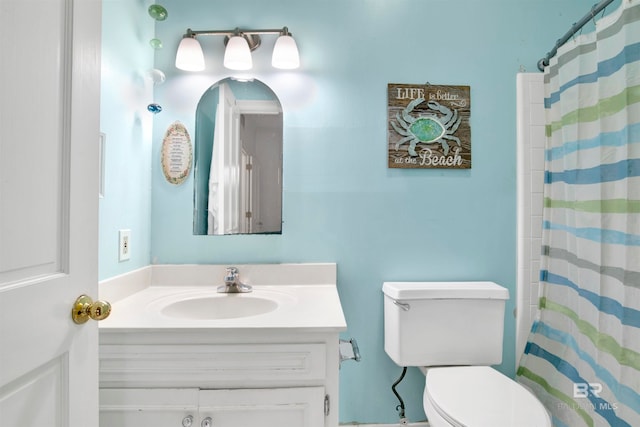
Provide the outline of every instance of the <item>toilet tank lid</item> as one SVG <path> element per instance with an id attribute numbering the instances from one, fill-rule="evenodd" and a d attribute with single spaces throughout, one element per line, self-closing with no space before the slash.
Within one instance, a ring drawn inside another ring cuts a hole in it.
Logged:
<path id="1" fill-rule="evenodd" d="M 428 282 L 419 282 L 383 282 L 383 289 L 384 294 L 394 299 L 401 300 L 424 299 L 496 299 L 505 300 L 509 298 L 509 290 L 493 282 L 485 281 Z"/>

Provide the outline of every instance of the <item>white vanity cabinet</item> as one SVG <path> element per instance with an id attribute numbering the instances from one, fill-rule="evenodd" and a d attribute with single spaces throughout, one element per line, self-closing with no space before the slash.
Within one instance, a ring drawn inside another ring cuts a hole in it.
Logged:
<path id="1" fill-rule="evenodd" d="M 279 427 L 284 425 L 295 427 L 334 427 L 338 424 L 336 411 L 332 411 L 331 403 L 338 400 L 339 338 L 337 332 L 294 332 L 245 330 L 156 331 L 126 332 L 101 331 L 100 356 L 100 427 L 238 427 Z"/>
<path id="2" fill-rule="evenodd" d="M 336 286 L 336 264 L 321 264 L 262 264 L 237 266 L 242 280 L 252 286 L 252 292 L 243 294 L 219 294 L 216 281 L 224 279 L 227 269 L 220 265 L 157 265 L 100 283 L 100 298 L 114 302 L 110 317 L 100 322 L 99 364 L 100 386 L 100 427 L 338 427 L 339 334 L 347 329 Z"/>

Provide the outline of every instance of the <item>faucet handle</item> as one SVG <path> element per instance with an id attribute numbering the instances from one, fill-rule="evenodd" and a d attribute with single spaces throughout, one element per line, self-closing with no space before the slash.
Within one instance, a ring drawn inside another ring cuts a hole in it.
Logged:
<path id="1" fill-rule="evenodd" d="M 224 279 L 225 282 L 235 282 L 237 279 L 239 272 L 237 268 L 235 267 L 227 267 Z"/>
<path id="2" fill-rule="evenodd" d="M 238 268 L 234 267 L 227 267 L 224 279 L 224 285 L 218 287 L 216 291 L 223 293 L 237 293 L 252 292 L 252 286 L 241 283 L 239 279 L 239 272 Z"/>

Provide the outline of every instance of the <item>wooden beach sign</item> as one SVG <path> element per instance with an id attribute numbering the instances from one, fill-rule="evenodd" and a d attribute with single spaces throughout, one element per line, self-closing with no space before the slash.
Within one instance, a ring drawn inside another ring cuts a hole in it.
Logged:
<path id="1" fill-rule="evenodd" d="M 470 86 L 433 85 L 388 84 L 388 121 L 387 125 L 388 137 L 388 168 L 443 169 L 471 169 L 471 134 L 469 121 L 470 117 Z"/>

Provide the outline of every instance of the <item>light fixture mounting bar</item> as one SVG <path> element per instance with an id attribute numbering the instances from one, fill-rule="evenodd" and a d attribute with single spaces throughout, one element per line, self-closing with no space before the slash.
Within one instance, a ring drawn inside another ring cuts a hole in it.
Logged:
<path id="1" fill-rule="evenodd" d="M 194 38 L 197 36 L 220 35 L 225 36 L 224 43 L 226 46 L 230 37 L 235 36 L 240 36 L 246 39 L 251 52 L 260 46 L 261 42 L 260 35 L 270 35 L 274 34 L 291 36 L 286 26 L 280 29 L 259 29 L 255 30 L 236 28 L 232 30 L 193 30 L 189 27 L 184 36 Z"/>
<path id="2" fill-rule="evenodd" d="M 250 30 L 246 29 L 236 28 L 232 30 L 195 30 L 187 29 L 185 36 L 211 35 L 221 35 L 232 36 L 237 34 L 254 35 L 279 34 L 283 33 L 288 34 L 288 30 L 287 27 L 284 27 L 280 29 L 266 29 Z"/>

